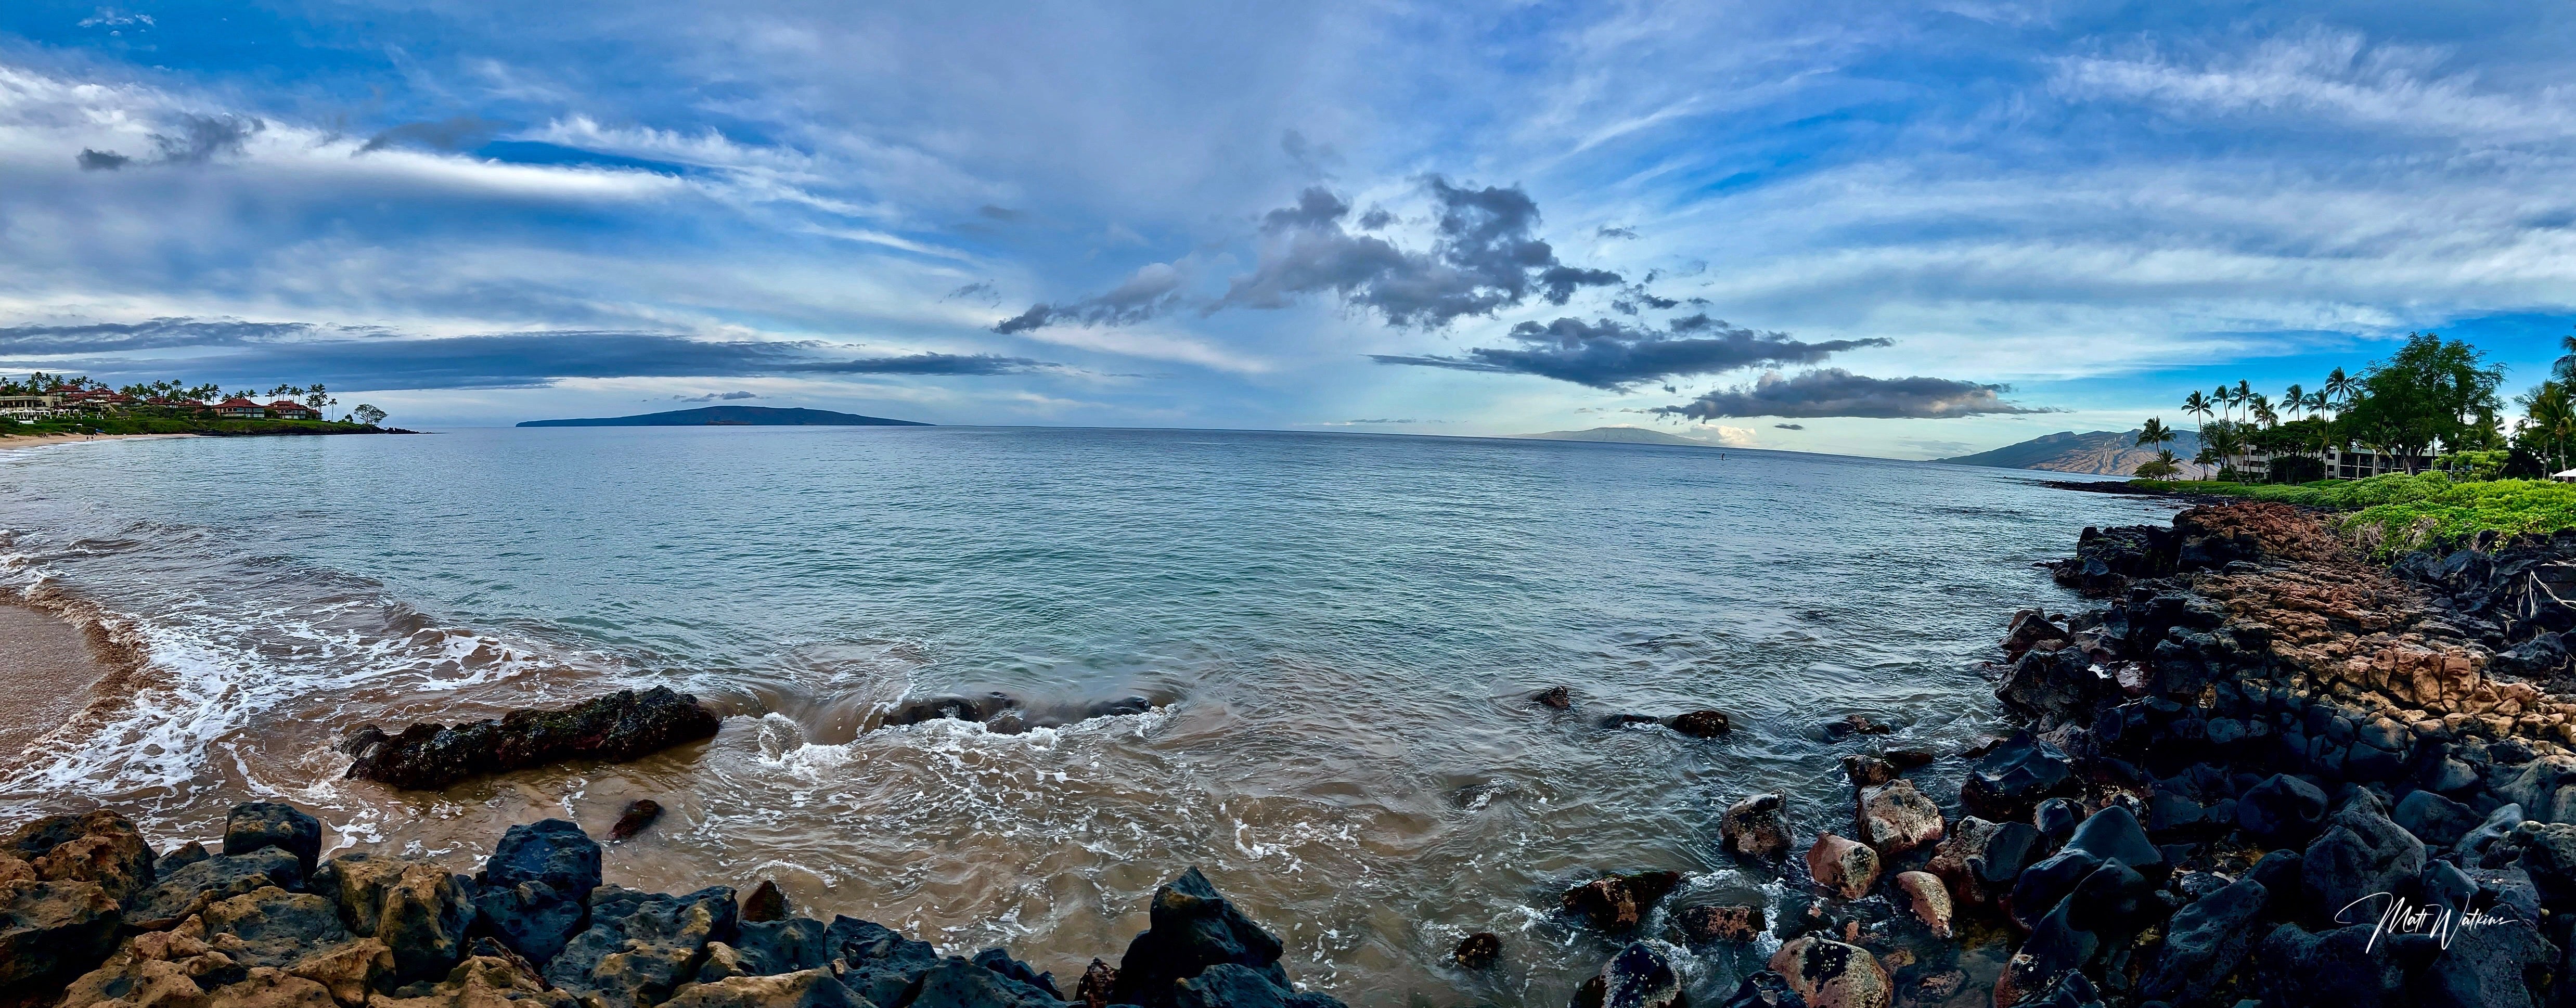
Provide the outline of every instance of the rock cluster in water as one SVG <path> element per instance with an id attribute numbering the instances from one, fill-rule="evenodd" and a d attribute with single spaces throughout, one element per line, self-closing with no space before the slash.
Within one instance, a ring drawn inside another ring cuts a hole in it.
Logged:
<path id="1" fill-rule="evenodd" d="M 1195 868 L 1156 890 L 1148 930 L 1138 935 L 1115 968 L 1096 959 L 1072 992 L 999 948 L 956 958 L 870 921 L 793 917 L 771 884 L 739 904 L 731 887 L 713 887 L 675 896 L 603 884 L 600 846 L 573 823 L 556 819 L 511 828 L 471 878 L 421 860 L 350 854 L 320 862 L 320 824 L 286 804 L 254 803 L 233 810 L 218 854 L 195 842 L 157 857 L 131 823 L 110 811 L 49 818 L 21 827 L 0 850 L 0 999 L 73 1008 L 1063 1008 L 1070 1003 L 1168 1008 L 1340 1008 L 1328 995 L 1295 991 L 1280 964 L 1281 942 L 1219 895 Z"/>
<path id="2" fill-rule="evenodd" d="M 450 727 L 420 722 L 393 736 L 370 724 L 356 729 L 340 746 L 354 760 L 346 776 L 415 789 L 439 789 L 474 776 L 525 768 L 568 759 L 630 760 L 718 733 L 720 719 L 687 695 L 659 686 L 643 692 L 623 691 L 560 710 L 517 709 L 503 716 Z"/>
<path id="3" fill-rule="evenodd" d="M 1849 757 L 1852 829 L 1793 843 L 1781 824 L 1782 795 L 1737 801 L 1719 820 L 1725 849 L 1748 862 L 1773 863 L 1805 892 L 1768 923 L 1780 949 L 1725 1002 L 1731 1007 L 1885 1008 L 1914 1005 L 2347 1007 L 2576 1005 L 2576 752 L 2576 697 L 2569 697 L 2569 631 L 2576 628 L 2576 535 L 2472 542 L 2373 566 L 2306 512 L 2251 502 L 2185 511 L 2168 527 L 2086 529 L 2075 558 L 2054 566 L 2059 581 L 2107 604 L 2071 618 L 2025 610 L 2009 627 L 1997 696 L 2021 729 L 1968 751 L 1955 816 L 1902 775 L 1921 762 Z M 1678 1005 L 1655 944 L 1631 944 L 1586 983 L 1576 1005 Z M 1761 907 L 1689 906 L 1669 915 L 1681 938 L 1695 946 L 1754 940 Z M 2009 953 L 1999 976 L 1976 976 L 1967 945 Z"/>

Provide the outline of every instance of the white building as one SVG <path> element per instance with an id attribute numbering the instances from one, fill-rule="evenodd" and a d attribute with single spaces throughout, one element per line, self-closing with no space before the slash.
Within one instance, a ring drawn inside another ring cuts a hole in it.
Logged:
<path id="1" fill-rule="evenodd" d="M 2324 477 L 2330 479 L 2359 479 L 2390 473 L 2422 472 L 2431 468 L 2437 455 L 2409 456 L 2379 453 L 2354 445 L 2327 449 L 2324 458 Z M 2248 481 L 2260 481 L 2268 477 L 2273 455 L 2258 450 L 2234 457 L 2235 467 L 2241 476 Z"/>
<path id="2" fill-rule="evenodd" d="M 0 415 L 24 420 L 50 416 L 60 411 L 60 397 L 52 394 L 0 396 Z"/>

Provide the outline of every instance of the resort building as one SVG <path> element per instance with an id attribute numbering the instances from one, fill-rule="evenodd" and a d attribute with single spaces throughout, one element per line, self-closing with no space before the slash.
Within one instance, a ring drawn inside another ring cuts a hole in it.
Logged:
<path id="1" fill-rule="evenodd" d="M 265 408 L 268 415 L 276 419 L 319 420 L 321 415 L 315 410 L 292 400 L 280 399 L 269 404 Z"/>
<path id="2" fill-rule="evenodd" d="M 267 407 L 248 399 L 234 396 L 215 405 L 214 411 L 218 417 L 240 419 L 261 419 L 267 417 Z"/>
<path id="3" fill-rule="evenodd" d="M 2423 472 L 2432 467 L 2437 455 L 2404 455 L 2376 452 L 2354 445 L 2327 449 L 2323 457 L 2325 478 L 2351 480 L 2391 473 Z M 2268 477 L 2273 454 L 2257 451 L 2234 457 L 2233 466 L 2247 481 L 2260 481 Z M 2317 458 L 2303 453 L 2301 457 Z"/>
<path id="4" fill-rule="evenodd" d="M 60 397 L 52 394 L 0 395 L 0 414 L 19 419 L 32 419 L 50 416 L 59 411 Z"/>

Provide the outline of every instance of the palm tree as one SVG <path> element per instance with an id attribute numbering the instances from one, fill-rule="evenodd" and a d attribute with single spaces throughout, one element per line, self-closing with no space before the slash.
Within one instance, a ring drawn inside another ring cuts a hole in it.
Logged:
<path id="1" fill-rule="evenodd" d="M 2302 386 L 2295 383 L 2287 387 L 2280 407 L 2283 412 L 2289 413 L 2295 419 L 2299 413 L 2306 409 L 2307 403 Z"/>
<path id="2" fill-rule="evenodd" d="M 2308 394 L 2306 407 L 2312 415 L 2326 411 L 2334 408 L 2333 400 L 2325 391 L 2319 390 Z"/>
<path id="3" fill-rule="evenodd" d="M 2228 386 L 2222 383 L 2213 390 L 2211 398 L 2212 405 L 2220 411 L 2220 420 L 2229 419 L 2228 409 L 2233 405 L 2232 396 Z"/>
<path id="4" fill-rule="evenodd" d="M 2269 398 L 2259 393 L 2251 393 L 2249 397 L 2249 416 L 2261 426 L 2267 428 L 2278 424 L 2278 414 Z"/>
<path id="5" fill-rule="evenodd" d="M 2169 480 L 2178 473 L 2180 468 L 2177 456 L 2169 449 L 2159 451 L 2158 456 L 2136 467 L 2134 474 L 2141 478 L 2155 480 Z"/>
<path id="6" fill-rule="evenodd" d="M 2248 381 L 2240 380 L 2228 393 L 2232 404 L 2239 407 L 2249 406 L 2254 400 L 2256 396 Z"/>
<path id="7" fill-rule="evenodd" d="M 2174 441 L 2177 435 L 2175 431 L 2163 425 L 2160 418 L 2150 418 L 2143 425 L 2135 442 L 2139 446 L 2161 445 Z"/>
<path id="8" fill-rule="evenodd" d="M 2360 390 L 2359 382 L 2346 374 L 2342 368 L 2338 367 L 2331 371 L 2324 385 L 2323 389 L 2338 409 L 2350 403 L 2352 399 Z"/>
<path id="9" fill-rule="evenodd" d="M 2213 411 L 2210 401 L 2202 392 L 2195 390 L 2188 395 L 2181 405 L 2181 410 L 2187 415 L 2193 416 L 2199 423 L 2205 423 Z"/>

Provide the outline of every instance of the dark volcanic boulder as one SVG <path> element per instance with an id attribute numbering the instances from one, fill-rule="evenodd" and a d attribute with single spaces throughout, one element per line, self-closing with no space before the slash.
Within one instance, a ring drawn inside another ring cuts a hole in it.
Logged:
<path id="1" fill-rule="evenodd" d="M 715 735 L 721 720 L 690 697 L 662 686 L 640 693 L 624 691 L 561 710 L 517 710 L 501 718 L 448 727 L 420 722 L 393 736 L 372 725 L 361 727 L 342 743 L 342 750 L 355 758 L 346 776 L 415 789 L 441 788 L 476 775 L 508 771 L 567 759 L 632 760 L 682 743 Z"/>
<path id="2" fill-rule="evenodd" d="M 1680 734 L 1691 737 L 1704 739 L 1722 736 L 1731 730 L 1730 718 L 1723 712 L 1711 709 L 1703 709 L 1677 715 L 1667 721 L 1667 727 Z"/>
<path id="3" fill-rule="evenodd" d="M 1157 889 L 1149 909 L 1149 927 L 1132 941 L 1119 966 L 1111 997 L 1113 1002 L 1139 1005 L 1143 1008 L 1171 1008 L 1179 982 L 1194 977 L 1212 966 L 1228 963 L 1248 968 L 1282 991 L 1290 985 L 1278 962 L 1283 950 L 1281 942 L 1221 897 L 1195 866 Z"/>
<path id="4" fill-rule="evenodd" d="M 1461 968 L 1479 970 L 1491 967 L 1501 957 L 1502 945 L 1499 935 L 1489 932 L 1477 932 L 1464 938 L 1452 953 L 1452 961 Z"/>
<path id="5" fill-rule="evenodd" d="M 2430 1008 L 2526 1008 L 2536 1003 L 2537 978 L 2557 964 L 2558 950 L 2542 936 L 2534 921 L 2513 919 L 2460 928 L 2410 985 L 2415 1004 Z M 2561 977 L 2562 993 L 2567 980 Z"/>
<path id="6" fill-rule="evenodd" d="M 117 904 L 97 882 L 20 880 L 0 882 L 0 989 L 71 976 L 87 971 L 113 948 L 120 918 Z"/>
<path id="7" fill-rule="evenodd" d="M 2269 898 L 2261 883 L 2247 878 L 2222 888 L 2177 911 L 2166 926 L 2166 936 L 2141 980 L 2139 992 L 2143 997 L 2181 1004 L 2200 1003 L 2242 963 L 2259 936 L 2257 929 Z"/>
<path id="8" fill-rule="evenodd" d="M 609 837 L 611 841 L 622 841 L 632 838 L 651 826 L 662 814 L 665 808 L 650 798 L 634 800 L 611 826 Z"/>
<path id="9" fill-rule="evenodd" d="M 2385 893 L 2382 900 L 2407 896 L 2411 884 L 2425 870 L 2426 856 L 2425 845 L 2366 803 L 2356 801 L 2329 819 L 2323 832 L 2304 850 L 2301 882 L 2312 915 L 2319 920 L 2332 919 L 2351 903 Z M 2384 906 L 2369 906 L 2367 910 L 2374 918 Z"/>
<path id="10" fill-rule="evenodd" d="M 1051 992 L 1014 979 L 1000 972 L 961 958 L 952 957 L 924 971 L 905 1008 L 1061 1008 L 1063 1001 Z M 1217 1001 L 1204 1003 L 1232 1005 L 1237 1002 Z"/>
<path id="11" fill-rule="evenodd" d="M 2375 934 L 2374 924 L 2368 922 L 2317 933 L 2306 932 L 2294 924 L 2282 924 L 2260 941 L 2248 961 L 2245 996 L 2260 996 L 2264 1005 L 2325 1006 L 2332 1008 L 2402 1008 L 2414 1004 L 2406 989 L 2406 972 L 2441 952 L 2435 940 L 2421 934 Z"/>
<path id="12" fill-rule="evenodd" d="M 124 923 L 141 930 L 160 930 L 174 926 L 211 903 L 270 887 L 300 889 L 304 878 L 298 856 L 278 847 L 266 847 L 237 855 L 217 855 L 183 866 L 128 901 Z"/>
<path id="13" fill-rule="evenodd" d="M 27 862 L 36 879 L 44 881 L 83 881 L 97 883 L 113 900 L 124 901 L 156 881 L 156 867 L 151 849 L 133 823 L 117 813 L 101 810 L 79 815 L 60 815 L 43 818 L 18 829 L 7 843 L 5 852 Z"/>
<path id="14" fill-rule="evenodd" d="M 587 925 L 586 903 L 593 889 L 601 886 L 600 847 L 573 822 L 558 819 L 514 826 L 508 829 L 477 877 L 476 908 L 486 926 L 508 946 L 541 968 L 561 950 L 569 939 Z"/>
<path id="15" fill-rule="evenodd" d="M 901 1005 L 905 991 L 927 971 L 943 962 L 931 944 L 905 937 L 875 923 L 837 915 L 826 931 L 823 959 L 843 963 L 842 980 L 871 1003 L 882 1005 Z"/>
<path id="16" fill-rule="evenodd" d="M 2450 849 L 2480 824 L 2483 819 L 2466 805 L 2430 791 L 2419 790 L 2410 793 L 2398 803 L 2390 818 L 2433 849 Z"/>
<path id="17" fill-rule="evenodd" d="M 2064 850 L 2084 852 L 2104 861 L 2116 860 L 2146 875 L 2152 880 L 2162 880 L 2167 864 L 2160 849 L 2153 844 L 2134 816 L 2127 808 L 2112 805 L 2084 820 L 2065 844 Z"/>
<path id="18" fill-rule="evenodd" d="M 781 889 L 773 880 L 764 879 L 744 898 L 740 918 L 746 922 L 778 921 L 788 917 L 788 905 Z"/>
<path id="19" fill-rule="evenodd" d="M 679 984 L 693 980 L 710 943 L 735 941 L 738 929 L 736 895 L 729 887 L 711 887 L 683 896 L 648 893 L 606 885 L 592 893 L 589 927 L 571 940 L 545 968 L 544 977 L 555 986 L 587 998 L 595 996 L 611 1008 L 643 1008 L 665 1001 Z"/>
<path id="20" fill-rule="evenodd" d="M 1643 943 L 1631 943 L 1604 965 L 1601 975 L 1604 993 L 1604 1008 L 1679 1008 L 1683 994 L 1680 978 L 1667 958 L 1653 947 Z"/>
<path id="21" fill-rule="evenodd" d="M 422 982 L 398 989 L 393 995 L 370 998 L 369 1008 L 576 1008 L 578 1002 L 568 993 L 547 988 L 535 975 L 505 957 L 479 956 L 464 960 L 439 983 Z"/>
<path id="22" fill-rule="evenodd" d="M 2275 774 L 2246 792 L 2235 805 L 2238 826 L 2258 839 L 2275 846 L 2301 846 L 2315 836 L 2322 827 L 2327 810 L 2327 797 L 2322 790 L 2302 779 L 2284 774 Z"/>
<path id="23" fill-rule="evenodd" d="M 258 802 L 236 805 L 228 815 L 222 850 L 225 855 L 243 854 L 264 848 L 274 847 L 295 855 L 303 872 L 308 875 L 314 870 L 319 855 L 321 839 L 319 821 L 285 803 Z"/>
<path id="24" fill-rule="evenodd" d="M 1746 977 L 1720 1008 L 1807 1008 L 1804 999 L 1791 988 L 1786 978 L 1779 973 L 1766 969 Z"/>
<path id="25" fill-rule="evenodd" d="M 1974 765 L 1962 787 L 1961 798 L 1973 813 L 1993 821 L 2026 820 L 2034 806 L 2043 799 L 2080 790 L 2072 761 L 2064 753 L 2023 729 L 1994 747 Z"/>
<path id="26" fill-rule="evenodd" d="M 1749 942 L 1758 938 L 1767 926 L 1763 907 L 1751 905 L 1702 905 L 1684 908 L 1674 915 L 1674 923 L 1686 941 L 1697 946 L 1719 942 Z"/>

